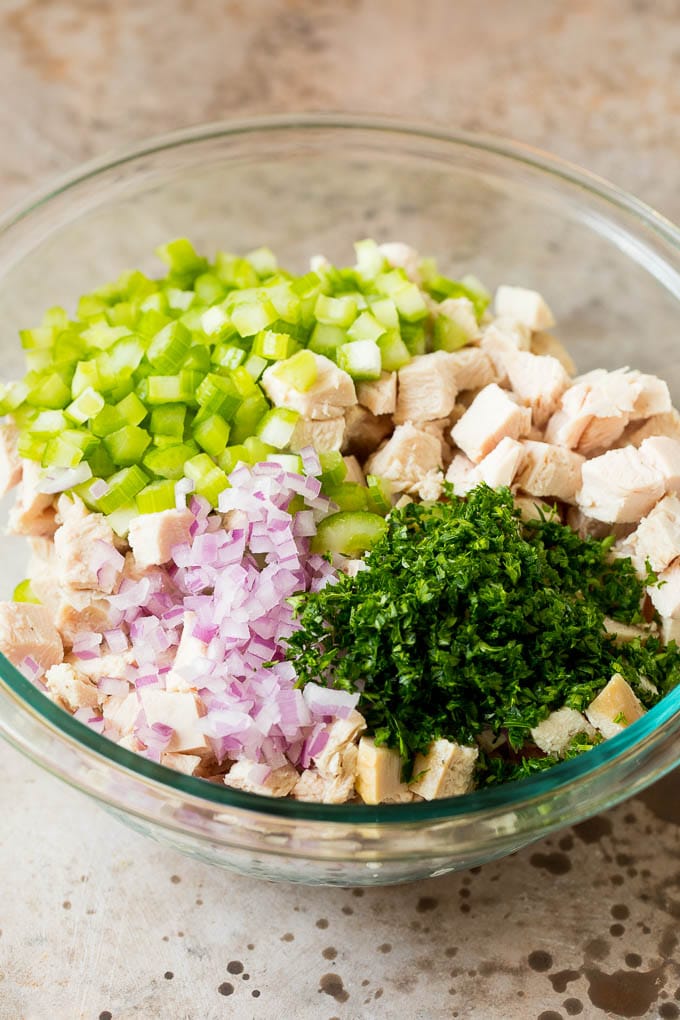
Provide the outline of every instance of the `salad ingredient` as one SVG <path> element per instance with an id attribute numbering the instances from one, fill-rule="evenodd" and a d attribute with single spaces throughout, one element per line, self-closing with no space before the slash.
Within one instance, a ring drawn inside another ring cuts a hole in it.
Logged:
<path id="1" fill-rule="evenodd" d="M 529 435 L 531 428 L 531 410 L 522 406 L 510 395 L 493 382 L 482 389 L 452 429 L 451 433 L 456 445 L 476 464 L 495 448 L 502 438 L 509 437 L 516 440 Z"/>
<path id="2" fill-rule="evenodd" d="M 680 653 L 676 648 L 665 653 L 664 669 L 659 669 L 657 638 L 618 646 L 603 624 L 605 616 L 631 624 L 641 624 L 640 609 L 644 589 L 629 560 L 609 558 L 613 539 L 584 541 L 553 517 L 522 524 L 509 490 L 493 490 L 481 484 L 460 500 L 447 488 L 444 501 L 433 504 L 412 503 L 388 515 L 385 533 L 366 556 L 366 568 L 351 579 L 341 575 L 333 586 L 295 599 L 301 627 L 288 638 L 289 654 L 300 683 L 329 674 L 337 686 L 361 692 L 360 708 L 377 743 L 396 747 L 410 765 L 417 754 L 427 754 L 433 741 L 443 737 L 471 746 L 484 730 L 506 734 L 510 748 L 520 752 L 538 723 L 563 706 L 584 712 L 614 673 L 624 673 L 644 703 L 651 703 L 640 678 L 643 674 L 663 692 L 680 679 Z"/>
<path id="3" fill-rule="evenodd" d="M 587 708 L 586 713 L 588 720 L 593 726 L 597 727 L 605 738 L 614 736 L 644 714 L 644 708 L 630 686 L 620 673 L 615 673 L 605 687 Z"/>
<path id="4" fill-rule="evenodd" d="M 0 649 L 11 661 L 24 663 L 29 674 L 36 677 L 63 659 L 63 647 L 60 635 L 56 629 L 46 608 L 41 605 L 29 602 L 0 602 Z"/>

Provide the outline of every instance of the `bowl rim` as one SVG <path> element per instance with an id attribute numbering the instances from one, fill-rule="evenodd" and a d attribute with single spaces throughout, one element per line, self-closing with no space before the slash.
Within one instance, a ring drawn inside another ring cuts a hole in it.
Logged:
<path id="1" fill-rule="evenodd" d="M 169 793 L 191 798 L 207 807 L 227 807 L 299 821 L 319 821 L 358 824 L 381 822 L 396 826 L 447 820 L 506 812 L 546 800 L 635 757 L 644 748 L 680 733 L 680 686 L 626 730 L 575 759 L 560 763 L 543 772 L 514 782 L 483 788 L 461 796 L 401 804 L 350 804 L 328 805 L 247 793 L 178 772 L 144 758 L 101 735 L 53 703 L 0 653 L 0 688 L 23 705 L 39 723 L 80 749 L 84 748 L 119 771 L 128 773 Z M 165 133 L 142 144 L 130 145 L 77 166 L 11 206 L 0 217 L 0 238 L 60 195 L 69 193 L 106 172 L 162 152 L 230 136 L 295 131 L 351 131 L 438 142 L 459 149 L 475 150 L 513 162 L 580 188 L 631 215 L 680 253 L 680 229 L 655 209 L 604 178 L 534 146 L 493 135 L 446 129 L 435 124 L 418 124 L 397 118 L 333 113 L 304 113 L 260 116 L 213 122 Z M 35 758 L 49 768 L 44 755 Z"/>

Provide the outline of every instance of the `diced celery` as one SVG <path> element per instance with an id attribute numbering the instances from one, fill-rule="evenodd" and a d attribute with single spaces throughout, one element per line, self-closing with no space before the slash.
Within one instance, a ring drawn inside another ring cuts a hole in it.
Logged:
<path id="1" fill-rule="evenodd" d="M 211 366 L 211 353 L 210 348 L 202 344 L 194 344 L 189 350 L 183 362 L 183 368 L 199 371 L 204 374 L 209 373 Z"/>
<path id="2" fill-rule="evenodd" d="M 101 411 L 105 404 L 104 398 L 92 388 L 89 387 L 80 393 L 78 397 L 66 408 L 66 413 L 75 421 L 82 424 L 94 417 Z"/>
<path id="3" fill-rule="evenodd" d="M 354 248 L 357 260 L 356 269 L 359 275 L 366 280 L 372 280 L 384 271 L 386 264 L 386 260 L 375 241 L 371 239 L 365 239 L 355 243 Z"/>
<path id="4" fill-rule="evenodd" d="M 308 346 L 310 351 L 335 359 L 337 348 L 348 341 L 346 330 L 340 327 L 326 324 L 317 324 L 314 328 Z"/>
<path id="5" fill-rule="evenodd" d="M 20 433 L 17 443 L 17 450 L 21 458 L 37 461 L 42 461 L 47 443 L 45 436 L 37 435 L 28 432 Z"/>
<path id="6" fill-rule="evenodd" d="M 229 377 L 239 395 L 243 398 L 260 393 L 260 388 L 243 366 L 238 366 L 229 373 Z"/>
<path id="7" fill-rule="evenodd" d="M 54 357 L 52 348 L 43 350 L 39 349 L 27 351 L 24 358 L 27 370 L 31 372 L 44 373 L 53 363 Z"/>
<path id="8" fill-rule="evenodd" d="M 242 443 L 255 432 L 257 425 L 269 409 L 269 403 L 260 390 L 246 397 L 234 415 L 232 421 L 231 439 L 233 443 L 238 444 Z"/>
<path id="9" fill-rule="evenodd" d="M 289 357 L 292 352 L 293 342 L 291 335 L 287 333 L 276 332 L 264 329 L 255 336 L 252 346 L 252 353 L 269 360 L 281 360 Z"/>
<path id="10" fill-rule="evenodd" d="M 116 408 L 121 419 L 125 424 L 134 426 L 139 424 L 144 420 L 148 413 L 146 407 L 135 393 L 131 392 L 122 399 L 116 404 Z"/>
<path id="11" fill-rule="evenodd" d="M 182 443 L 169 447 L 150 449 L 143 458 L 143 466 L 156 477 L 178 480 L 184 475 L 184 464 L 191 458 L 196 455 L 197 448 L 195 444 Z"/>
<path id="12" fill-rule="evenodd" d="M 291 324 L 297 324 L 300 318 L 301 303 L 299 297 L 293 292 L 289 282 L 267 287 L 267 299 L 273 306 L 276 310 L 278 319 L 282 320 Z"/>
<path id="13" fill-rule="evenodd" d="M 9 382 L 5 384 L 0 384 L 0 414 L 5 415 L 17 409 L 24 401 L 28 392 L 28 388 L 24 380 Z"/>
<path id="14" fill-rule="evenodd" d="M 40 408 L 61 409 L 71 400 L 71 390 L 58 373 L 51 373 L 42 377 L 41 381 L 31 388 L 26 397 L 26 402 L 32 406 Z"/>
<path id="15" fill-rule="evenodd" d="M 199 301 L 207 305 L 216 305 L 223 299 L 226 293 L 225 286 L 215 274 L 209 272 L 198 275 L 194 282 L 194 288 Z"/>
<path id="16" fill-rule="evenodd" d="M 271 302 L 265 300 L 260 302 L 246 302 L 236 305 L 231 312 L 231 322 L 242 337 L 250 337 L 266 330 L 269 325 L 279 317 L 277 310 Z"/>
<path id="17" fill-rule="evenodd" d="M 451 352 L 462 348 L 469 342 L 470 338 L 464 327 L 454 319 L 440 313 L 434 321 L 433 349 Z"/>
<path id="18" fill-rule="evenodd" d="M 277 464 L 288 472 L 299 474 L 303 473 L 303 466 L 302 459 L 299 455 L 293 454 L 286 454 L 277 453 L 271 454 L 266 458 L 268 462 Z"/>
<path id="19" fill-rule="evenodd" d="M 247 358 L 243 366 L 248 373 L 255 381 L 259 379 L 268 364 L 268 361 L 258 355 L 252 354 Z"/>
<path id="20" fill-rule="evenodd" d="M 167 403 L 184 402 L 186 398 L 181 376 L 165 375 L 149 375 L 146 380 L 146 392 L 144 398 L 149 405 L 162 405 Z"/>
<path id="21" fill-rule="evenodd" d="M 218 252 L 215 261 L 215 272 L 219 279 L 230 288 L 240 288 L 255 287 L 259 282 L 259 278 L 254 268 L 246 259 L 224 252 Z"/>
<path id="22" fill-rule="evenodd" d="M 198 256 L 192 244 L 185 238 L 180 238 L 156 248 L 156 255 L 169 266 L 171 272 L 181 275 L 195 275 L 207 270 L 207 260 Z"/>
<path id="23" fill-rule="evenodd" d="M 77 466 L 83 458 L 84 454 L 82 448 L 59 435 L 49 440 L 45 447 L 42 458 L 42 463 L 44 467 L 60 467 L 69 468 Z"/>
<path id="24" fill-rule="evenodd" d="M 392 508 L 392 486 L 389 480 L 383 478 L 369 473 L 366 477 L 368 496 L 368 509 L 373 512 L 385 516 Z"/>
<path id="25" fill-rule="evenodd" d="M 357 315 L 357 302 L 350 296 L 332 297 L 320 293 L 316 300 L 314 311 L 315 317 L 319 323 L 344 327 L 350 326 L 354 321 Z"/>
<path id="26" fill-rule="evenodd" d="M 347 475 L 347 465 L 342 455 L 339 451 L 319 452 L 319 459 L 322 471 L 321 476 L 322 485 L 336 486 L 343 482 Z"/>
<path id="27" fill-rule="evenodd" d="M 326 485 L 324 488 L 324 494 L 330 499 L 343 511 L 363 511 L 367 510 L 368 504 L 368 492 L 367 488 L 355 482 L 342 482 L 335 485 Z"/>
<path id="28" fill-rule="evenodd" d="M 396 306 L 394 302 L 391 298 L 381 298 L 373 302 L 370 306 L 370 312 L 377 321 L 387 329 L 396 328 L 399 326 L 399 318 Z"/>
<path id="29" fill-rule="evenodd" d="M 241 403 L 242 399 L 232 380 L 228 377 L 210 373 L 201 382 L 196 392 L 197 401 L 205 416 L 212 414 L 220 414 L 225 420 L 230 421 Z"/>
<path id="30" fill-rule="evenodd" d="M 152 482 L 139 492 L 136 497 L 136 505 L 140 513 L 152 513 L 174 508 L 176 504 L 175 497 L 175 482 L 170 480 Z"/>
<path id="31" fill-rule="evenodd" d="M 126 423 L 117 407 L 106 404 L 91 421 L 90 426 L 91 430 L 96 436 L 103 437 L 114 432 L 120 428 Z"/>
<path id="32" fill-rule="evenodd" d="M 249 464 L 250 462 L 247 448 L 243 445 L 235 445 L 227 446 L 217 458 L 218 466 L 228 475 L 232 472 L 239 462 Z"/>
<path id="33" fill-rule="evenodd" d="M 159 374 L 169 374 L 178 370 L 183 364 L 192 342 L 191 334 L 183 324 L 176 321 L 168 324 L 152 339 L 147 351 L 147 358 Z"/>
<path id="34" fill-rule="evenodd" d="M 401 317 L 408 322 L 416 322 L 428 316 L 428 307 L 419 288 L 413 283 L 408 283 L 402 289 L 395 292 L 392 296 L 398 312 Z"/>
<path id="35" fill-rule="evenodd" d="M 219 344 L 213 349 L 211 357 L 212 363 L 226 369 L 233 369 L 241 365 L 246 358 L 246 353 L 243 349 L 232 344 Z"/>
<path id="36" fill-rule="evenodd" d="M 130 525 L 135 518 L 140 515 L 135 503 L 126 503 L 107 515 L 106 520 L 108 524 L 117 536 L 124 538 L 128 535 Z"/>
<path id="37" fill-rule="evenodd" d="M 263 246 L 252 251 L 246 254 L 245 258 L 251 265 L 259 277 L 263 278 L 274 275 L 278 269 L 278 265 L 276 257 L 272 251 L 268 248 Z"/>
<path id="38" fill-rule="evenodd" d="M 71 384 L 71 394 L 74 399 L 78 397 L 84 390 L 91 388 L 98 392 L 102 389 L 101 381 L 96 360 L 82 360 L 77 363 Z"/>
<path id="39" fill-rule="evenodd" d="M 44 326 L 31 329 L 20 330 L 19 334 L 22 346 L 26 350 L 31 350 L 40 349 L 49 350 L 53 345 L 56 335 L 56 331 L 53 327 Z"/>
<path id="40" fill-rule="evenodd" d="M 428 293 L 439 302 L 449 298 L 465 297 L 472 302 L 478 322 L 480 320 L 490 301 L 490 294 L 477 278 L 473 276 L 468 276 L 459 281 L 447 278 L 438 273 L 426 280 L 425 287 Z"/>
<path id="41" fill-rule="evenodd" d="M 409 282 L 408 278 L 405 273 L 401 268 L 395 268 L 381 274 L 375 279 L 374 284 L 376 291 L 381 295 L 394 298 L 394 295 L 403 289 Z"/>
<path id="42" fill-rule="evenodd" d="M 95 348 L 101 351 L 107 350 L 120 340 L 129 336 L 130 332 L 129 328 L 125 326 L 110 326 L 108 323 L 98 322 L 90 326 L 82 332 L 82 336 L 87 345 L 90 349 Z"/>
<path id="43" fill-rule="evenodd" d="M 107 479 L 108 491 L 98 499 L 98 503 L 102 513 L 111 514 L 133 501 L 136 496 L 146 485 L 149 481 L 148 475 L 137 464 L 122 469 Z"/>
<path id="44" fill-rule="evenodd" d="M 64 412 L 55 410 L 46 410 L 38 413 L 31 421 L 29 431 L 34 434 L 45 436 L 55 436 L 70 428 L 70 424 Z"/>
<path id="45" fill-rule="evenodd" d="M 318 375 L 317 364 L 314 354 L 309 350 L 302 350 L 285 360 L 278 363 L 272 370 L 276 376 L 286 382 L 295 389 L 301 392 L 307 392 L 315 383 Z"/>
<path id="46" fill-rule="evenodd" d="M 344 370 L 355 380 L 375 380 L 379 378 L 381 373 L 381 350 L 373 340 L 358 340 L 343 345 L 337 349 L 337 361 L 338 367 Z"/>
<path id="47" fill-rule="evenodd" d="M 385 331 L 386 327 L 381 324 L 370 312 L 363 312 L 346 332 L 350 339 L 355 341 L 366 340 L 375 342 Z"/>
<path id="48" fill-rule="evenodd" d="M 243 441 L 243 447 L 247 454 L 248 463 L 253 464 L 268 460 L 275 450 L 273 446 L 264 442 L 256 436 L 250 436 Z"/>
<path id="49" fill-rule="evenodd" d="M 427 353 L 427 334 L 424 325 L 421 323 L 409 324 L 411 323 L 401 323 L 401 337 L 409 352 L 413 357 Z"/>
<path id="50" fill-rule="evenodd" d="M 95 447 L 88 451 L 85 459 L 89 465 L 95 479 L 100 478 L 106 478 L 116 471 L 116 467 L 110 455 L 103 444 L 99 442 Z"/>
<path id="51" fill-rule="evenodd" d="M 230 426 L 219 414 L 213 414 L 194 427 L 193 434 L 195 440 L 202 449 L 213 457 L 217 457 L 224 449 L 229 439 Z"/>
<path id="52" fill-rule="evenodd" d="M 22 603 L 33 603 L 40 604 L 40 601 L 35 594 L 31 586 L 31 580 L 28 578 L 20 582 L 14 589 L 12 597 L 12 601 Z"/>
<path id="53" fill-rule="evenodd" d="M 103 438 L 103 442 L 115 465 L 121 467 L 130 466 L 141 461 L 144 454 L 151 441 L 151 437 L 147 431 L 136 426 L 127 425 Z"/>
<path id="54" fill-rule="evenodd" d="M 263 442 L 278 449 L 282 449 L 288 445 L 295 429 L 299 416 L 298 412 L 290 409 L 276 407 L 267 412 L 258 424 L 256 434 Z"/>
<path id="55" fill-rule="evenodd" d="M 380 351 L 382 368 L 385 371 L 397 371 L 411 361 L 411 355 L 407 347 L 402 338 L 399 330 L 390 328 L 378 339 L 377 344 Z"/>
<path id="56" fill-rule="evenodd" d="M 168 301 L 169 307 L 175 311 L 185 312 L 191 307 L 195 300 L 196 296 L 193 291 L 176 288 L 168 288 L 166 293 Z"/>
<path id="57" fill-rule="evenodd" d="M 219 494 L 230 485 L 225 474 L 206 453 L 196 455 L 185 463 L 185 475 L 194 482 L 196 492 L 208 500 L 212 505 L 216 507 Z"/>
<path id="58" fill-rule="evenodd" d="M 387 526 L 385 519 L 379 515 L 364 511 L 341 511 L 323 519 L 319 524 L 316 535 L 312 538 L 311 545 L 312 552 L 323 553 L 330 552 L 350 556 L 358 556 L 373 546 L 385 533 Z"/>
<path id="59" fill-rule="evenodd" d="M 151 413 L 150 430 L 152 434 L 175 438 L 181 440 L 184 434 L 186 414 L 186 406 L 176 404 L 171 405 L 155 407 Z"/>

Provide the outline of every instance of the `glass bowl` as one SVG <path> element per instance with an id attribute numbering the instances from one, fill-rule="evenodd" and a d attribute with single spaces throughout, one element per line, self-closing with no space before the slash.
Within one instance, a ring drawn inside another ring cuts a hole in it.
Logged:
<path id="1" fill-rule="evenodd" d="M 535 150 L 510 142 L 394 123 L 336 116 L 297 116 L 210 126 L 175 134 L 85 168 L 0 223 L 0 311 L 3 377 L 23 372 L 17 329 L 36 324 L 45 308 L 56 303 L 72 308 L 77 296 L 132 266 L 156 273 L 153 247 L 175 236 L 188 235 L 207 253 L 218 247 L 241 252 L 267 243 L 289 267 L 301 272 L 313 252 L 348 262 L 355 238 L 401 239 L 438 258 L 444 271 L 474 273 L 492 288 L 504 281 L 542 290 L 558 317 L 558 333 L 582 370 L 628 364 L 665 376 L 677 403 L 680 396 L 678 325 L 680 318 L 680 233 L 658 214 L 600 179 Z M 0 732 L 29 758 L 82 791 L 140 831 L 203 860 L 249 874 L 295 882 L 366 885 L 410 880 L 479 865 L 604 809 L 644 788 L 678 762 L 680 688 L 623 733 L 579 758 L 523 781 L 450 799 L 395 806 L 319 805 L 255 796 L 180 774 L 145 760 L 99 736 L 49 701 L 0 656 Z M 27 553 L 23 539 L 0 538 L 3 597 L 24 574 Z"/>

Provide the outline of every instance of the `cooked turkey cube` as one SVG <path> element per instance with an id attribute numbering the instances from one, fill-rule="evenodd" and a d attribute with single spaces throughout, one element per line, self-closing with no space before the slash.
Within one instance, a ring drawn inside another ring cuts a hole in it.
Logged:
<path id="1" fill-rule="evenodd" d="M 274 797 L 284 797 L 291 793 L 299 778 L 299 774 L 293 765 L 289 763 L 273 769 L 265 779 L 259 779 L 256 772 L 260 767 L 247 760 L 243 759 L 235 762 L 224 778 L 224 782 L 227 786 L 247 792 Z"/>
<path id="2" fill-rule="evenodd" d="M 125 697 L 110 696 L 104 703 L 102 713 L 105 720 L 116 728 L 121 737 L 125 737 L 131 735 L 140 715 L 141 707 L 138 694 L 134 691 Z"/>
<path id="3" fill-rule="evenodd" d="M 352 798 L 355 794 L 354 775 L 351 771 L 336 776 L 326 777 L 322 776 L 315 767 L 303 771 L 290 794 L 294 799 L 310 802 L 333 804 L 344 803 Z M 356 760 L 357 750 L 355 745 L 350 745 Z"/>
<path id="4" fill-rule="evenodd" d="M 345 480 L 348 482 L 353 482 L 366 487 L 366 479 L 362 468 L 358 460 L 354 455 L 342 457 L 347 468 L 347 472 Z"/>
<path id="5" fill-rule="evenodd" d="M 647 516 L 643 517 L 635 531 L 617 547 L 617 552 L 624 556 L 630 556 L 637 571 L 643 578 L 646 574 L 646 562 L 649 561 L 651 568 L 656 572 L 664 570 L 680 553 L 680 498 L 673 494 L 661 499 Z"/>
<path id="6" fill-rule="evenodd" d="M 396 408 L 397 390 L 397 373 L 383 371 L 379 379 L 372 381 L 365 381 L 357 383 L 357 397 L 359 404 L 367 408 L 373 415 L 393 414 Z"/>
<path id="7" fill-rule="evenodd" d="M 644 439 L 657 436 L 666 436 L 671 439 L 680 440 L 680 414 L 674 407 L 670 412 L 653 415 L 641 423 L 639 421 L 630 424 L 623 434 L 620 440 L 620 445 L 630 445 L 639 446 Z"/>
<path id="8" fill-rule="evenodd" d="M 190 510 L 186 509 L 169 509 L 140 515 L 134 518 L 130 524 L 128 540 L 136 561 L 137 566 L 143 569 L 150 566 L 166 564 L 171 558 L 173 547 L 191 542 L 191 526 L 195 519 Z"/>
<path id="9" fill-rule="evenodd" d="M 19 431 L 17 427 L 9 422 L 0 426 L 0 498 L 19 484 L 22 476 L 22 463 L 17 450 L 17 443 L 19 435 Z"/>
<path id="10" fill-rule="evenodd" d="M 476 469 L 476 476 L 490 487 L 495 488 L 512 485 L 524 456 L 524 445 L 509 437 L 504 437 L 500 442 L 479 464 Z"/>
<path id="11" fill-rule="evenodd" d="M 680 492 L 680 441 L 662 436 L 657 436 L 644 439 L 639 446 L 640 453 L 644 461 L 660 471 L 663 477 L 666 492 Z"/>
<path id="12" fill-rule="evenodd" d="M 453 485 L 455 495 L 460 496 L 464 496 L 473 488 L 481 482 L 481 476 L 477 467 L 468 457 L 461 453 L 457 453 L 453 458 L 446 473 L 445 479 Z"/>
<path id="13" fill-rule="evenodd" d="M 295 453 L 311 445 L 320 453 L 338 451 L 342 447 L 345 431 L 345 420 L 343 416 L 321 420 L 315 420 L 300 418 L 296 424 L 289 443 L 290 449 Z"/>
<path id="14" fill-rule="evenodd" d="M 35 461 L 24 460 L 23 465 L 22 476 L 17 488 L 15 503 L 10 510 L 8 520 L 9 533 L 52 537 L 56 529 L 53 495 L 40 492 L 42 469 Z"/>
<path id="15" fill-rule="evenodd" d="M 479 393 L 466 412 L 451 430 L 451 435 L 455 443 L 474 463 L 478 463 L 493 450 L 506 435 L 516 440 L 529 433 L 531 426 L 531 410 L 521 406 L 496 384 L 490 384 Z"/>
<path id="16" fill-rule="evenodd" d="M 408 423 L 398 426 L 390 438 L 365 464 L 365 471 L 394 482 L 397 490 L 404 491 L 422 481 L 430 471 L 442 468 L 442 460 L 441 443 L 436 437 Z"/>
<path id="17" fill-rule="evenodd" d="M 544 299 L 539 293 L 533 290 L 514 286 L 503 285 L 498 288 L 495 296 L 494 305 L 497 316 L 518 320 L 533 331 L 543 331 L 549 329 L 556 323 L 551 311 Z"/>
<path id="18" fill-rule="evenodd" d="M 614 736 L 641 717 L 645 712 L 644 708 L 630 686 L 621 674 L 616 673 L 611 679 L 603 690 L 590 704 L 585 710 L 585 714 L 590 723 L 607 739 Z"/>
<path id="19" fill-rule="evenodd" d="M 399 370 L 398 375 L 397 400 L 394 421 L 402 424 L 407 421 L 418 422 L 448 417 L 453 409 L 457 391 L 454 374 L 454 368 L 446 352 L 438 351 L 413 358 L 411 362 Z"/>
<path id="20" fill-rule="evenodd" d="M 664 570 L 657 575 L 659 584 L 647 587 L 647 591 L 654 607 L 661 617 L 680 619 L 680 557 L 678 557 Z"/>
<path id="21" fill-rule="evenodd" d="M 552 712 L 549 716 L 530 731 L 534 743 L 548 755 L 562 755 L 568 748 L 574 738 L 580 734 L 584 734 L 590 738 L 595 737 L 595 731 L 584 715 L 573 709 L 565 707 Z"/>
<path id="22" fill-rule="evenodd" d="M 347 764 L 343 759 L 345 753 L 349 747 L 358 741 L 360 735 L 366 728 L 366 723 L 364 717 L 354 709 L 346 718 L 337 720 L 327 727 L 328 737 L 327 743 L 319 754 L 314 757 L 314 763 L 319 773 L 326 778 L 339 775 L 342 771 L 346 771 Z"/>
<path id="23" fill-rule="evenodd" d="M 48 689 L 66 709 L 72 712 L 83 706 L 96 709 L 105 697 L 98 690 L 95 684 L 84 675 L 76 671 L 71 664 L 61 663 L 50 667 L 45 677 L 45 683 Z"/>
<path id="24" fill-rule="evenodd" d="M 468 298 L 461 297 L 457 298 L 448 298 L 441 302 L 435 309 L 435 315 L 440 315 L 453 321 L 467 338 L 468 341 L 475 341 L 480 335 L 480 330 L 472 302 Z"/>
<path id="25" fill-rule="evenodd" d="M 401 782 L 401 759 L 398 751 L 384 746 L 377 746 L 373 738 L 362 736 L 359 743 L 355 784 L 356 791 L 366 804 L 377 804 L 387 802 L 399 802 L 414 799 L 407 785 Z"/>
<path id="26" fill-rule="evenodd" d="M 160 760 L 162 765 L 176 770 L 188 775 L 193 775 L 196 769 L 200 767 L 202 760 L 200 756 L 170 752 L 162 752 Z"/>
<path id="27" fill-rule="evenodd" d="M 478 757 L 478 748 L 465 747 L 445 739 L 437 739 L 431 744 L 426 754 L 417 754 L 413 766 L 413 779 L 409 785 L 410 791 L 426 800 L 461 795 L 472 790 L 475 764 Z"/>
<path id="28" fill-rule="evenodd" d="M 89 512 L 81 501 L 63 496 L 59 498 L 57 520 L 63 521 L 54 534 L 55 564 L 61 583 L 73 589 L 82 589 L 110 594 L 116 591 L 124 568 L 124 558 L 115 547 L 113 531 L 101 514 Z"/>
<path id="29" fill-rule="evenodd" d="M 356 404 L 347 408 L 344 417 L 344 436 L 341 448 L 342 454 L 355 455 L 361 462 L 374 453 L 384 439 L 393 432 L 393 421 L 390 415 L 376 416 L 365 407 L 360 404 Z"/>
<path id="30" fill-rule="evenodd" d="M 582 466 L 582 487 L 577 496 L 578 505 L 585 514 L 598 520 L 613 523 L 635 523 L 648 513 L 664 493 L 665 485 L 661 472 L 647 463 L 638 449 L 628 447 L 614 450 L 587 461 Z"/>
<path id="31" fill-rule="evenodd" d="M 35 661 L 41 674 L 63 660 L 63 644 L 48 611 L 44 606 L 32 603 L 0 602 L 0 650 L 16 668 L 21 670 L 25 659 L 29 658 Z"/>
<path id="32" fill-rule="evenodd" d="M 581 486 L 581 473 L 584 457 L 565 448 L 542 442 L 525 439 L 522 443 L 522 463 L 515 480 L 518 487 L 533 496 L 545 496 L 571 503 L 575 501 L 576 495 Z"/>
<path id="33" fill-rule="evenodd" d="M 165 750 L 171 752 L 188 752 L 203 753 L 210 750 L 210 744 L 200 725 L 202 706 L 199 698 L 192 692 L 173 692 L 147 687 L 140 690 L 139 695 L 147 722 L 151 726 L 155 723 L 160 723 L 173 728 L 174 732 Z"/>
<path id="34" fill-rule="evenodd" d="M 297 389 L 279 375 L 275 364 L 266 369 L 262 376 L 261 384 L 266 394 L 274 405 L 289 408 L 299 412 L 304 418 L 318 420 L 342 416 L 345 408 L 356 403 L 356 393 L 352 378 L 327 357 L 314 353 L 317 373 L 316 379 L 310 388 L 304 391 Z"/>
<path id="35" fill-rule="evenodd" d="M 536 355 L 529 352 L 517 352 L 507 357 L 505 364 L 511 388 L 524 404 L 532 408 L 532 419 L 537 428 L 542 428 L 556 409 L 563 394 L 570 384 L 569 376 L 560 362 L 555 358 L 548 355 Z"/>
<path id="36" fill-rule="evenodd" d="M 661 625 L 660 629 L 661 637 L 666 646 L 673 640 L 680 647 L 680 618 L 665 617 L 661 617 Z"/>
<path id="37" fill-rule="evenodd" d="M 448 354 L 448 360 L 453 370 L 453 379 L 457 390 L 478 390 L 492 383 L 501 381 L 499 375 L 489 354 L 480 348 L 470 346 Z"/>
<path id="38" fill-rule="evenodd" d="M 631 641 L 639 639 L 644 640 L 650 636 L 650 630 L 633 625 L 628 624 L 605 617 L 604 622 L 604 626 L 607 633 L 613 635 L 617 645 L 624 645 Z"/>
<path id="39" fill-rule="evenodd" d="M 508 382 L 506 359 L 519 351 L 529 351 L 531 344 L 531 330 L 522 323 L 514 319 L 504 318 L 496 318 L 483 331 L 480 343 L 481 350 L 489 357 L 497 377 L 494 381 L 504 385 Z M 466 388 L 461 385 L 461 389 Z"/>

